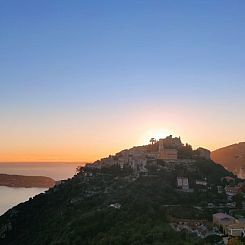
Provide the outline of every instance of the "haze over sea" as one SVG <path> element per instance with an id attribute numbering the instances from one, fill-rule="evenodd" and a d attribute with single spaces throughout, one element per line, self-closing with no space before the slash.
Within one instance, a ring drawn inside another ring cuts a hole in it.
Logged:
<path id="1" fill-rule="evenodd" d="M 40 163 L 0 163 L 0 173 L 15 175 L 44 176 L 50 177 L 56 180 L 60 180 L 69 178 L 73 176 L 76 172 L 76 168 L 80 163 L 46 163 L 48 162 L 43 163 L 39 162 Z M 10 187 L 0 186 L 0 216 L 9 209 L 16 205 L 20 203 L 28 200 L 30 198 L 48 189 L 44 188 L 14 188 Z"/>

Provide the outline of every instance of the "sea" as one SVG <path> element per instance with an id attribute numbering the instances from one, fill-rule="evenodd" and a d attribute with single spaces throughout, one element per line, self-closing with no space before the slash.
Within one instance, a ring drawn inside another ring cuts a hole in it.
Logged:
<path id="1" fill-rule="evenodd" d="M 64 180 L 72 177 L 76 172 L 76 167 L 83 165 L 80 163 L 50 163 L 44 162 L 46 163 L 0 163 L 0 173 L 5 174 L 21 175 L 34 176 L 45 176 L 50 177 L 57 181 L 60 180 Z M 7 210 L 15 206 L 20 203 L 24 202 L 37 195 L 47 190 L 47 188 L 16 188 L 10 187 L 0 186 L 0 215 L 4 214 Z"/>

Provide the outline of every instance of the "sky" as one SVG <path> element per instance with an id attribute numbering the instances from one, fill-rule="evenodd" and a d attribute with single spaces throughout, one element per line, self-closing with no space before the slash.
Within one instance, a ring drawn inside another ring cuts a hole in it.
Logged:
<path id="1" fill-rule="evenodd" d="M 194 148 L 201 146 L 212 150 L 245 140 L 245 27 L 245 2 L 241 0 L 178 0 L 127 0 L 83 1 L 46 0 L 38 1 L 0 0 L 0 161 L 93 161 L 132 146 L 146 144 L 151 137 L 162 138 L 170 134 L 181 137 L 184 143 L 189 142 Z"/>

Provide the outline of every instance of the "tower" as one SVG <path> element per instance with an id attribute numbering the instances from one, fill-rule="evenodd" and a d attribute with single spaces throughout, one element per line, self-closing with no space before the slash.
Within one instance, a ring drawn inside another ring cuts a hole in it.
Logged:
<path id="1" fill-rule="evenodd" d="M 159 152 L 163 152 L 164 150 L 164 139 L 159 139 Z"/>

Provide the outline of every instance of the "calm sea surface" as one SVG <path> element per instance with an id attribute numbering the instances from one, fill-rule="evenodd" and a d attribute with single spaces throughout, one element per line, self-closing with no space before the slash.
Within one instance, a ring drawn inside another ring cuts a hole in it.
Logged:
<path id="1" fill-rule="evenodd" d="M 80 164 L 70 163 L 0 163 L 0 173 L 21 175 L 44 176 L 50 177 L 56 180 L 66 179 L 72 177 L 76 171 L 76 167 Z M 30 198 L 48 189 L 44 188 L 16 188 L 0 186 L 0 216 L 10 208 L 22 202 L 26 201 Z"/>

